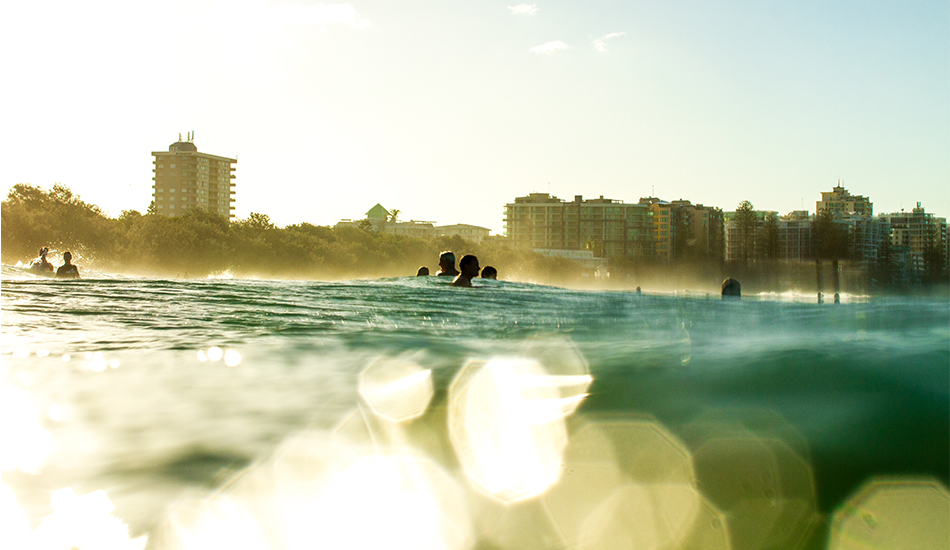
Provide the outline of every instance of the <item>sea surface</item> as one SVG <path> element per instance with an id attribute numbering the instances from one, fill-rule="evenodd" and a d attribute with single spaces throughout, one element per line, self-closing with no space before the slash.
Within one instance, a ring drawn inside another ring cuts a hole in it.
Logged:
<path id="1" fill-rule="evenodd" d="M 18 267 L 2 266 L 0 362 L 0 548 L 486 548 L 653 548 L 657 549 L 860 548 L 950 548 L 950 302 L 945 298 L 842 296 L 842 304 L 817 303 L 812 295 L 757 295 L 730 302 L 702 293 L 583 291 L 513 282 L 476 280 L 477 288 L 452 288 L 443 277 L 412 277 L 344 282 L 142 278 L 83 271 L 84 280 L 68 281 L 33 276 Z"/>

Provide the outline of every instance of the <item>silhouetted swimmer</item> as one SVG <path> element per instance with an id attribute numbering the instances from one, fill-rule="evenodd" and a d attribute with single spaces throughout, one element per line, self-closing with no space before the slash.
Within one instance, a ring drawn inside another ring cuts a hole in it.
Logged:
<path id="1" fill-rule="evenodd" d="M 497 269 L 492 266 L 486 266 L 481 273 L 481 278 L 497 280 Z"/>
<path id="2" fill-rule="evenodd" d="M 31 264 L 29 268 L 30 270 L 38 272 L 54 271 L 54 267 L 47 258 L 49 250 L 47 247 L 42 247 L 39 251 L 39 256 Z"/>
<path id="3" fill-rule="evenodd" d="M 440 270 L 437 274 L 437 276 L 458 276 L 459 272 L 455 266 L 456 259 L 454 253 L 450 251 L 445 251 L 440 254 L 439 262 Z"/>
<path id="4" fill-rule="evenodd" d="M 71 278 L 76 279 L 80 278 L 78 268 L 71 263 L 72 256 L 70 252 L 66 251 L 63 256 L 64 264 L 57 269 L 56 276 L 59 278 Z"/>
<path id="5" fill-rule="evenodd" d="M 637 286 L 635 292 L 636 290 L 636 295 L 640 296 L 642 294 L 641 287 L 639 286 Z"/>
<path id="6" fill-rule="evenodd" d="M 732 299 L 733 300 L 741 300 L 741 286 L 738 280 L 730 277 L 723 281 L 721 291 L 722 300 Z"/>
<path id="7" fill-rule="evenodd" d="M 418 269 L 416 276 L 429 276 L 430 274 L 428 267 L 424 266 L 423 266 Z"/>
<path id="8" fill-rule="evenodd" d="M 840 297 L 839 293 L 836 292 L 834 295 L 834 304 L 840 304 Z"/>
<path id="9" fill-rule="evenodd" d="M 461 269 L 461 272 L 452 283 L 453 286 L 468 287 L 472 287 L 471 280 L 476 277 L 477 277 L 480 270 L 480 268 L 477 257 L 473 255 L 465 255 L 458 264 Z"/>
<path id="10" fill-rule="evenodd" d="M 817 295 L 817 303 L 821 304 L 822 302 L 823 304 L 823 297 L 824 295 L 820 292 L 818 292 Z"/>

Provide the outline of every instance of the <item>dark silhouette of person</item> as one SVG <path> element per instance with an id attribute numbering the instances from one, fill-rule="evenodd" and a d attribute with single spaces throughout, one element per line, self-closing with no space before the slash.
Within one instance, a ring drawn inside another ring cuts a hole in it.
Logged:
<path id="1" fill-rule="evenodd" d="M 50 272 L 54 271 L 54 267 L 47 258 L 49 250 L 47 247 L 42 247 L 39 251 L 39 255 L 37 259 L 33 260 L 29 268 L 30 270 L 38 272 Z"/>
<path id="2" fill-rule="evenodd" d="M 429 276 L 430 274 L 428 267 L 424 266 L 421 266 L 418 270 L 416 276 Z"/>
<path id="3" fill-rule="evenodd" d="M 450 251 L 445 251 L 440 254 L 439 262 L 440 270 L 437 274 L 437 276 L 459 276 L 459 271 L 455 268 L 456 259 L 454 253 Z"/>
<path id="4" fill-rule="evenodd" d="M 492 266 L 487 266 L 481 270 L 481 278 L 497 280 L 497 269 Z"/>
<path id="5" fill-rule="evenodd" d="M 80 278 L 79 272 L 77 267 L 71 263 L 72 256 L 70 252 L 66 251 L 63 256 L 64 264 L 58 268 L 55 275 L 59 278 L 69 278 L 76 279 Z"/>
<path id="6" fill-rule="evenodd" d="M 741 286 L 738 280 L 730 277 L 724 280 L 722 284 L 721 295 L 723 300 L 741 300 Z"/>
<path id="7" fill-rule="evenodd" d="M 453 286 L 466 287 L 472 287 L 471 280 L 479 275 L 480 268 L 477 257 L 473 255 L 465 255 L 458 264 L 461 269 L 461 272 L 452 283 Z"/>

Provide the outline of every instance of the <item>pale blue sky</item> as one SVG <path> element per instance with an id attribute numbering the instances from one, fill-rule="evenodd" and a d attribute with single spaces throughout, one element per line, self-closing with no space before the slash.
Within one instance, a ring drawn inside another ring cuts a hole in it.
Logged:
<path id="1" fill-rule="evenodd" d="M 21 3 L 1 8 L 0 27 L 2 86 L 0 186 L 3 194 L 17 181 L 48 187 L 59 181 L 115 216 L 125 209 L 145 210 L 151 199 L 151 150 L 165 150 L 182 133 L 194 130 L 199 151 L 237 157 L 237 215 L 264 212 L 280 225 L 302 222 L 331 225 L 342 218 L 358 218 L 377 202 L 402 211 L 402 218 L 482 225 L 500 233 L 504 204 L 532 191 L 550 192 L 562 198 L 605 196 L 630 202 L 651 194 L 670 200 L 682 198 L 730 210 L 744 198 L 769 211 L 814 210 L 814 203 L 840 179 L 851 192 L 870 196 L 877 212 L 912 208 L 917 201 L 940 216 L 950 215 L 950 11 L 946 2 L 693 1 L 689 2 L 568 1 L 509 2 L 359 1 L 336 5 L 255 0 L 184 0 L 157 2 L 114 1 Z"/>

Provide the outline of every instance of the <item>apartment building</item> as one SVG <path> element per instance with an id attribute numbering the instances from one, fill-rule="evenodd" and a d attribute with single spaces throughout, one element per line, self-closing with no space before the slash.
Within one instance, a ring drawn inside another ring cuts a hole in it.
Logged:
<path id="1" fill-rule="evenodd" d="M 193 141 L 193 133 L 189 133 L 186 141 L 180 140 L 170 145 L 168 151 L 153 151 L 153 204 L 156 213 L 169 217 L 178 216 L 190 209 L 197 208 L 223 216 L 229 219 L 234 217 L 235 190 L 234 175 L 236 159 L 207 154 L 199 152 Z"/>
<path id="2" fill-rule="evenodd" d="M 730 261 L 736 261 L 741 260 L 743 255 L 741 234 L 740 229 L 735 219 L 736 211 L 724 212 L 725 253 L 726 259 Z M 754 233 L 754 243 L 753 250 L 746 251 L 746 256 L 750 259 L 764 257 L 766 244 L 764 239 L 759 237 L 761 237 L 766 218 L 778 215 L 777 211 L 755 210 L 754 213 L 756 217 L 756 227 Z"/>
<path id="3" fill-rule="evenodd" d="M 861 216 L 872 216 L 873 212 L 873 206 L 868 197 L 857 195 L 852 195 L 839 183 L 829 192 L 821 192 L 821 200 L 816 202 L 816 214 L 828 208 L 837 213 Z"/>
<path id="4" fill-rule="evenodd" d="M 937 217 L 932 213 L 927 213 L 918 201 L 917 206 L 910 212 L 883 213 L 878 215 L 877 221 L 888 224 L 891 241 L 891 245 L 899 255 L 905 253 L 907 260 L 907 268 L 918 273 L 924 269 L 924 250 L 930 245 L 932 240 L 936 240 L 938 245 L 944 250 L 945 261 L 949 254 L 946 218 Z"/>
<path id="5" fill-rule="evenodd" d="M 720 209 L 692 203 L 688 200 L 681 199 L 669 202 L 653 197 L 640 198 L 639 204 L 647 205 L 651 213 L 652 226 L 651 231 L 656 244 L 655 251 L 656 257 L 668 260 L 686 256 L 691 253 L 706 257 L 719 257 L 723 252 L 723 214 Z"/>
<path id="6" fill-rule="evenodd" d="M 577 250 L 592 249 L 595 255 L 608 258 L 653 256 L 654 252 L 653 225 L 648 204 L 626 204 L 621 201 L 602 197 L 586 200 L 580 195 L 576 195 L 573 201 L 566 201 L 546 193 L 532 193 L 523 197 L 517 197 L 513 203 L 506 204 L 504 219 L 507 239 L 514 247 L 538 250 Z"/>
<path id="7" fill-rule="evenodd" d="M 781 259 L 803 261 L 813 258 L 812 237 L 812 228 L 813 218 L 807 210 L 797 210 L 778 218 L 778 236 L 780 255 Z"/>

